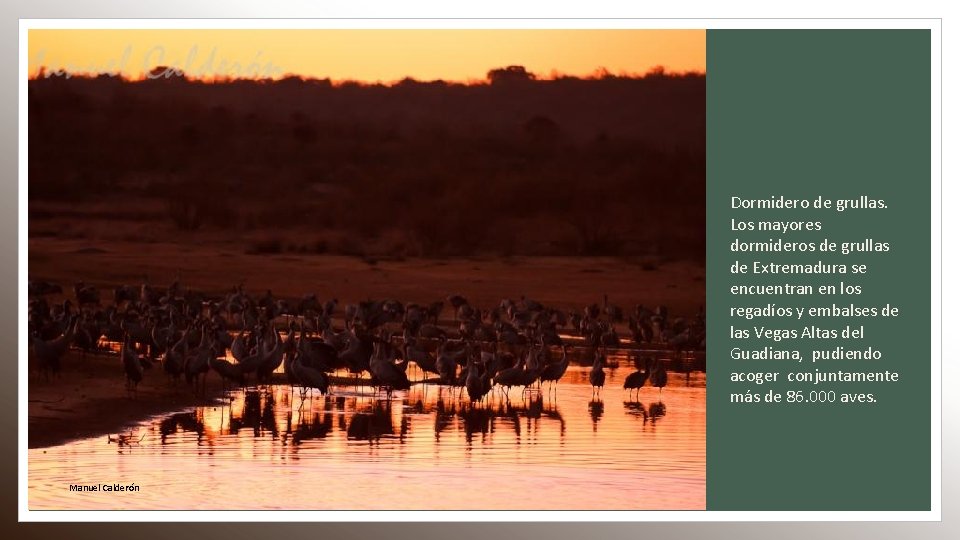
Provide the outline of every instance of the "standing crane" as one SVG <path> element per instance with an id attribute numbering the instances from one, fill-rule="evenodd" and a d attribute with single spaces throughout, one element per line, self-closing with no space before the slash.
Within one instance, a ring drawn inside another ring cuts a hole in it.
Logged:
<path id="1" fill-rule="evenodd" d="M 639 368 L 634 372 L 627 376 L 624 382 L 624 389 L 630 390 L 632 396 L 633 390 L 637 390 L 637 394 L 639 397 L 639 390 L 646 382 L 650 374 L 650 367 L 651 361 L 648 357 L 645 362 L 644 370 Z"/>
<path id="2" fill-rule="evenodd" d="M 605 373 L 603 369 L 606 358 L 598 349 L 595 353 L 593 365 L 589 375 L 589 379 L 592 386 L 594 395 L 597 395 L 603 387 L 605 383 Z"/>

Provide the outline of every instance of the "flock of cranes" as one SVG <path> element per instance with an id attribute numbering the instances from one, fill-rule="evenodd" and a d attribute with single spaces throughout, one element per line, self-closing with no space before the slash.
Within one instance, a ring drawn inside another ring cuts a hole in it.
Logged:
<path id="1" fill-rule="evenodd" d="M 74 287 L 74 298 L 48 304 L 47 295 L 61 293 L 59 285 L 30 283 L 30 366 L 47 377 L 58 372 L 61 359 L 71 346 L 85 355 L 97 351 L 103 340 L 119 343 L 119 353 L 128 389 L 134 394 L 146 371 L 157 363 L 173 382 L 183 378 L 201 395 L 206 393 L 205 380 L 211 370 L 226 384 L 271 383 L 280 366 L 288 383 L 305 391 L 327 392 L 334 374 L 349 372 L 357 382 L 364 375 L 378 392 L 410 389 L 408 365 L 413 362 L 422 379 L 466 392 L 471 403 L 483 401 L 497 389 L 508 399 L 510 388 L 554 387 L 568 369 L 573 343 L 593 359 L 589 379 L 595 394 L 605 385 L 606 350 L 622 346 L 615 323 L 628 322 L 632 342 L 677 352 L 704 349 L 705 323 L 702 310 L 692 320 L 668 318 L 666 308 L 645 309 L 641 304 L 624 322 L 623 310 L 606 302 L 585 307 L 581 312 L 565 312 L 521 296 L 519 301 L 506 299 L 491 309 L 479 309 L 457 294 L 428 305 L 374 299 L 338 308 L 337 298 L 322 302 L 313 294 L 296 301 L 275 298 L 269 290 L 262 296 L 249 295 L 239 285 L 226 295 L 210 295 L 185 289 L 177 282 L 166 288 L 124 286 L 114 289 L 112 302 L 103 303 L 99 289 L 79 282 Z M 636 371 L 626 377 L 624 387 L 632 393 L 647 384 L 661 389 L 668 383 L 665 361 L 646 355 L 635 360 Z M 453 311 L 452 324 L 439 325 L 447 304 Z M 334 329 L 334 317 L 342 317 L 342 330 Z"/>

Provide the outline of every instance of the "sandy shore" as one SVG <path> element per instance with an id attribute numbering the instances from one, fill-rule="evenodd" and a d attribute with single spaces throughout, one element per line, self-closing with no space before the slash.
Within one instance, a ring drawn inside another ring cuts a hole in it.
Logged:
<path id="1" fill-rule="evenodd" d="M 125 388 L 123 371 L 117 355 L 88 355 L 82 360 L 79 353 L 71 351 L 64 357 L 60 375 L 45 382 L 37 373 L 30 374 L 28 397 L 28 447 L 35 448 L 58 445 L 75 439 L 123 432 L 126 427 L 151 416 L 203 404 L 210 404 L 219 392 L 221 384 L 215 375 L 208 378 L 208 399 L 202 400 L 194 395 L 189 385 L 182 381 L 174 387 L 157 365 L 145 375 L 135 399 Z"/>
<path id="2" fill-rule="evenodd" d="M 601 303 L 606 293 L 610 302 L 630 311 L 636 304 L 669 306 L 672 314 L 692 316 L 705 301 L 704 267 L 686 261 L 667 262 L 645 269 L 641 261 L 609 257 L 516 257 L 506 258 L 482 257 L 434 259 L 381 260 L 371 264 L 358 257 L 323 255 L 254 255 L 243 253 L 240 246 L 217 243 L 140 243 L 46 238 L 29 238 L 29 278 L 59 283 L 71 298 L 73 283 L 81 280 L 101 288 L 104 301 L 112 299 L 112 287 L 123 284 L 168 286 L 180 272 L 184 287 L 213 292 L 224 292 L 241 282 L 249 293 L 261 294 L 270 288 L 277 297 L 299 298 L 314 292 L 321 299 L 338 298 L 341 305 L 371 298 L 390 298 L 405 302 L 429 303 L 455 293 L 466 296 L 474 306 L 492 308 L 504 298 L 529 297 L 556 308 L 579 310 L 592 303 Z"/>

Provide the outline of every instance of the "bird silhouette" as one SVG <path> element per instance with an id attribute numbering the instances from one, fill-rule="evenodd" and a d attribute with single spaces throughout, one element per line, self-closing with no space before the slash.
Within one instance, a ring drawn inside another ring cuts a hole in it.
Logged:
<path id="1" fill-rule="evenodd" d="M 123 342 L 121 346 L 121 358 L 126 378 L 126 386 L 128 391 L 132 391 L 135 398 L 137 394 L 137 388 L 143 377 L 143 367 L 137 354 L 130 346 L 130 336 L 125 334 Z"/>
<path id="2" fill-rule="evenodd" d="M 465 383 L 468 395 L 470 399 L 471 405 L 481 400 L 485 394 L 484 385 L 477 366 L 475 362 L 470 361 L 468 365 L 468 374 Z"/>
<path id="3" fill-rule="evenodd" d="M 515 386 L 524 386 L 519 382 L 525 368 L 523 357 L 518 356 L 514 366 L 504 369 L 497 373 L 493 380 L 494 383 L 499 385 L 503 391 L 508 397 L 509 389 Z"/>
<path id="4" fill-rule="evenodd" d="M 449 351 L 449 341 L 442 337 L 440 346 L 437 351 L 437 357 L 435 363 L 435 372 L 439 374 L 441 384 L 452 385 L 456 384 L 457 368 L 457 356 Z"/>
<path id="5" fill-rule="evenodd" d="M 624 382 L 624 389 L 630 390 L 632 396 L 633 391 L 636 390 L 639 398 L 639 390 L 646 382 L 650 374 L 650 359 L 648 358 L 645 363 L 646 364 L 644 369 L 639 369 L 627 376 Z"/>
<path id="6" fill-rule="evenodd" d="M 519 386 L 523 386 L 526 390 L 532 385 L 539 380 L 545 366 L 542 364 L 540 352 L 542 351 L 532 347 L 529 350 L 523 370 L 518 377 L 517 381 Z"/>
<path id="7" fill-rule="evenodd" d="M 274 327 L 274 345 L 272 349 L 264 353 L 262 361 L 257 365 L 255 370 L 258 382 L 264 382 L 268 381 L 273 372 L 281 365 L 283 358 L 284 348 L 290 346 L 289 343 L 282 342 L 279 330 Z M 288 342 L 292 340 L 288 336 Z"/>
<path id="8" fill-rule="evenodd" d="M 605 373 L 603 369 L 606 359 L 604 355 L 599 352 L 599 350 L 595 352 L 595 356 L 592 368 L 589 375 L 590 382 L 593 388 L 594 394 L 598 394 L 604 385 L 605 383 Z"/>
<path id="9" fill-rule="evenodd" d="M 405 329 L 404 340 L 404 356 L 407 361 L 412 360 L 420 369 L 425 379 L 427 373 L 431 373 L 438 374 L 436 367 L 436 362 L 432 356 L 424 349 L 420 347 L 416 344 L 416 338 Z"/>
<path id="10" fill-rule="evenodd" d="M 225 393 L 227 380 L 235 383 L 244 387 L 246 382 L 245 375 L 240 365 L 232 363 L 220 358 L 216 358 L 210 355 L 208 362 L 209 367 L 220 376 L 222 384 L 222 389 Z"/>
<path id="11" fill-rule="evenodd" d="M 304 365 L 299 355 L 294 357 L 290 364 L 290 371 L 293 376 L 290 380 L 295 380 L 304 388 L 312 390 L 317 389 L 322 395 L 327 393 L 329 385 L 329 380 L 326 374 L 322 371 L 309 366 Z"/>
<path id="12" fill-rule="evenodd" d="M 667 373 L 665 365 L 662 360 L 657 360 L 651 373 L 650 374 L 650 381 L 651 385 L 658 388 L 662 395 L 662 389 L 667 383 Z"/>
<path id="13" fill-rule="evenodd" d="M 188 353 L 186 358 L 184 372 L 187 382 L 193 384 L 195 392 L 205 395 L 205 388 L 206 376 L 210 368 L 209 364 L 210 358 L 215 355 L 211 347 L 213 340 L 209 338 L 205 325 L 201 330 L 201 336 L 200 343 L 195 350 Z M 202 385 L 202 391 L 199 390 Z"/>
<path id="14" fill-rule="evenodd" d="M 569 365 L 569 360 L 565 345 L 561 345 L 562 356 L 560 362 L 549 363 L 544 367 L 540 376 L 540 381 L 544 383 L 553 383 L 555 389 L 557 383 L 563 376 L 567 370 Z"/>
<path id="15" fill-rule="evenodd" d="M 374 352 L 370 359 L 370 371 L 372 378 L 377 386 L 386 388 L 392 393 L 393 390 L 405 390 L 410 388 L 410 382 L 403 369 L 394 362 L 395 354 L 395 348 L 387 341 L 377 341 L 374 345 Z"/>
<path id="16" fill-rule="evenodd" d="M 187 334 L 185 331 L 183 336 L 175 343 L 164 351 L 161 357 L 161 364 L 164 370 L 171 378 L 173 382 L 177 382 L 185 369 L 187 349 Z"/>
<path id="17" fill-rule="evenodd" d="M 67 351 L 76 334 L 79 319 L 74 315 L 68 324 L 67 329 L 58 337 L 49 341 L 45 340 L 38 336 L 30 336 L 30 348 L 37 367 L 43 375 L 45 379 L 49 379 L 49 375 L 59 373 L 61 359 Z"/>

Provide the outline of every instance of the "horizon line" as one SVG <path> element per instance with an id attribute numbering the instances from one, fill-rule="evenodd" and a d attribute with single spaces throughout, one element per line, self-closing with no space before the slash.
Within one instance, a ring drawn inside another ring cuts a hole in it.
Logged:
<path id="1" fill-rule="evenodd" d="M 547 75 L 527 71 L 521 66 L 507 66 L 491 68 L 485 78 L 451 79 L 421 79 L 411 76 L 385 81 L 381 79 L 369 80 L 346 78 L 337 79 L 290 72 L 269 76 L 237 76 L 220 74 L 211 76 L 195 75 L 173 66 L 158 65 L 148 72 L 140 72 L 135 75 L 108 71 L 94 72 L 79 70 L 74 71 L 62 69 L 47 70 L 48 66 L 41 66 L 27 77 L 28 82 L 47 80 L 67 80 L 74 79 L 85 80 L 112 79 L 128 83 L 175 80 L 193 83 L 212 84 L 227 84 L 237 82 L 274 83 L 296 80 L 302 83 L 324 83 L 336 87 L 342 86 L 393 87 L 405 84 L 443 84 L 453 86 L 491 86 L 496 83 L 489 75 L 495 71 L 503 72 L 513 68 L 521 68 L 528 77 L 524 80 L 518 76 L 513 82 L 529 83 L 566 81 L 637 80 L 664 78 L 706 77 L 706 70 L 672 70 L 660 65 L 654 66 L 643 73 L 622 70 L 615 73 L 602 66 L 587 74 L 575 75 L 553 70 Z"/>

